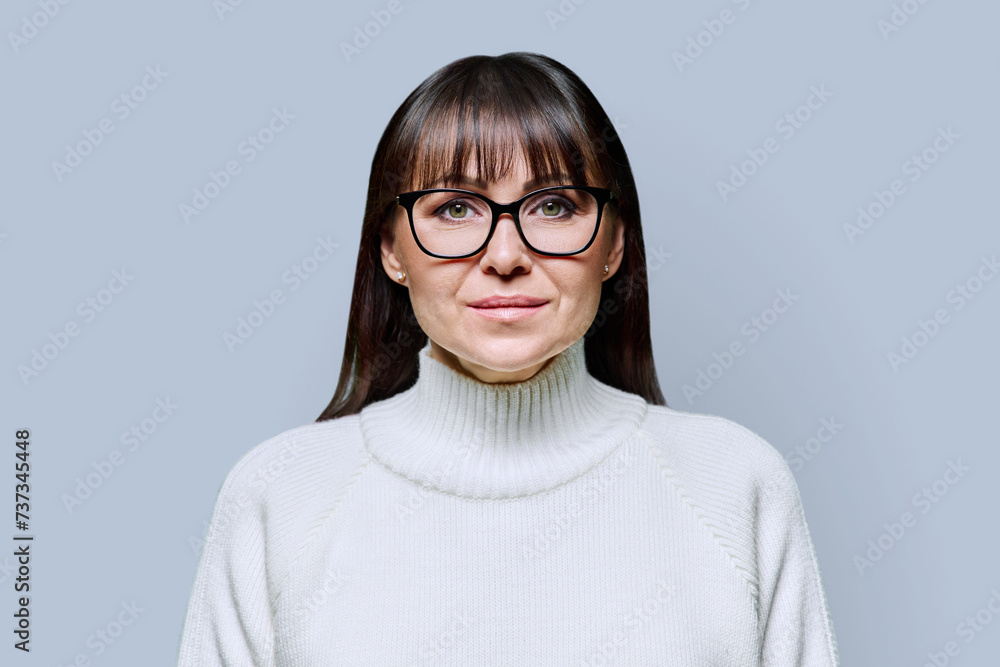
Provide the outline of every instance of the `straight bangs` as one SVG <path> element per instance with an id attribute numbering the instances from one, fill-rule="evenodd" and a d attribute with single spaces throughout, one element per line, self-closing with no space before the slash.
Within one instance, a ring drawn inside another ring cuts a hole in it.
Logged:
<path id="1" fill-rule="evenodd" d="M 544 184 L 591 185 L 609 187 L 608 179 L 584 119 L 573 96 L 558 87 L 557 82 L 532 72 L 517 76 L 512 72 L 485 66 L 463 74 L 462 78 L 444 78 L 430 83 L 431 91 L 423 91 L 422 101 L 412 106 L 390 153 L 399 157 L 394 170 L 399 184 L 409 190 L 449 187 L 465 188 L 470 177 L 480 182 L 492 182 L 505 178 L 522 158 L 530 180 Z M 386 195 L 394 198 L 401 190 Z"/>

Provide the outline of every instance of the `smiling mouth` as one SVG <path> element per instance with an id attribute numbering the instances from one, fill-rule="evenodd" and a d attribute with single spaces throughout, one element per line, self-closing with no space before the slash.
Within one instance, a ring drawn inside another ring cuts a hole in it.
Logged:
<path id="1" fill-rule="evenodd" d="M 498 295 L 494 295 L 489 297 L 477 300 L 467 304 L 471 307 L 476 308 L 508 308 L 533 307 L 543 305 L 548 301 L 539 298 L 523 295 L 502 296 Z"/>
<path id="2" fill-rule="evenodd" d="M 529 306 L 513 306 L 507 305 L 501 306 L 483 307 L 469 306 L 473 311 L 484 318 L 496 321 L 512 321 L 527 317 L 543 309 L 548 304 L 546 302 L 541 303 Z"/>

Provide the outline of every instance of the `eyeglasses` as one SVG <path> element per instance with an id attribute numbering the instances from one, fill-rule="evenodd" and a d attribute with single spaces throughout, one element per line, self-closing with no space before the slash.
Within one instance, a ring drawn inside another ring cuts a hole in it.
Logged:
<path id="1" fill-rule="evenodd" d="M 487 246 L 496 228 L 500 214 L 509 213 L 524 244 L 535 253 L 548 256 L 569 256 L 583 252 L 591 245 L 596 237 L 605 204 L 616 199 L 610 189 L 580 186 L 553 186 L 530 192 L 519 200 L 506 204 L 500 204 L 482 195 L 467 190 L 444 188 L 413 191 L 398 195 L 394 201 L 406 210 L 414 238 L 422 251 L 431 256 L 446 259 L 465 258 L 478 254 Z"/>

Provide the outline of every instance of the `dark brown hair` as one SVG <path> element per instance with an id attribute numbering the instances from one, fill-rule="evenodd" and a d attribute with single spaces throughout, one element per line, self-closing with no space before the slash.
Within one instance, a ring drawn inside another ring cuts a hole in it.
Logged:
<path id="1" fill-rule="evenodd" d="M 605 210 L 624 222 L 624 254 L 618 271 L 603 283 L 598 313 L 584 338 L 587 372 L 605 384 L 643 397 L 649 404 L 666 405 L 657 380 L 651 346 L 646 261 L 636 189 L 626 153 L 606 113 L 586 85 L 563 64 L 540 54 L 517 52 L 494 56 L 473 56 L 460 59 L 434 72 L 405 99 L 388 123 L 373 158 L 340 377 L 333 397 L 316 422 L 358 413 L 367 405 L 390 397 L 414 385 L 419 367 L 417 355 L 428 339 L 414 316 L 408 290 L 387 277 L 381 261 L 380 238 L 396 211 L 395 196 L 405 191 L 455 184 L 471 160 L 481 181 L 496 181 L 507 173 L 519 155 L 523 155 L 531 178 L 564 173 L 572 184 L 611 188 L 617 200 Z"/>

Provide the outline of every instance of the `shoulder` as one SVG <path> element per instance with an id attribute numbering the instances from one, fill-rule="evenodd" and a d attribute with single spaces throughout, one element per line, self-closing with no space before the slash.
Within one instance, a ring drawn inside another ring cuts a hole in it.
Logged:
<path id="1" fill-rule="evenodd" d="M 260 443 L 241 456 L 227 474 L 217 497 L 210 530 L 214 533 L 262 529 L 279 553 L 287 548 L 291 549 L 315 518 L 334 507 L 364 468 L 368 458 L 360 435 L 357 414 L 332 420 L 303 425 L 282 432 Z"/>
<path id="2" fill-rule="evenodd" d="M 685 412 L 662 406 L 651 406 L 641 427 L 653 454 L 695 490 L 744 498 L 766 493 L 786 493 L 795 488 L 794 478 L 785 460 L 775 447 L 759 435 L 746 427 L 722 416 Z"/>
<path id="3" fill-rule="evenodd" d="M 221 491 L 230 497 L 238 493 L 264 499 L 290 492 L 295 485 L 306 483 L 318 473 L 325 473 L 327 485 L 330 481 L 329 475 L 349 473 L 348 469 L 364 451 L 359 433 L 356 415 L 294 427 L 271 437 L 252 448 L 240 457 L 227 474 Z"/>
<path id="4" fill-rule="evenodd" d="M 672 486 L 742 573 L 756 597 L 759 577 L 759 543 L 764 529 L 781 532 L 795 529 L 795 518 L 802 509 L 794 476 L 781 454 L 763 438 L 746 427 L 721 416 L 683 412 L 662 406 L 651 406 L 642 428 L 643 438 L 665 482 Z"/>

